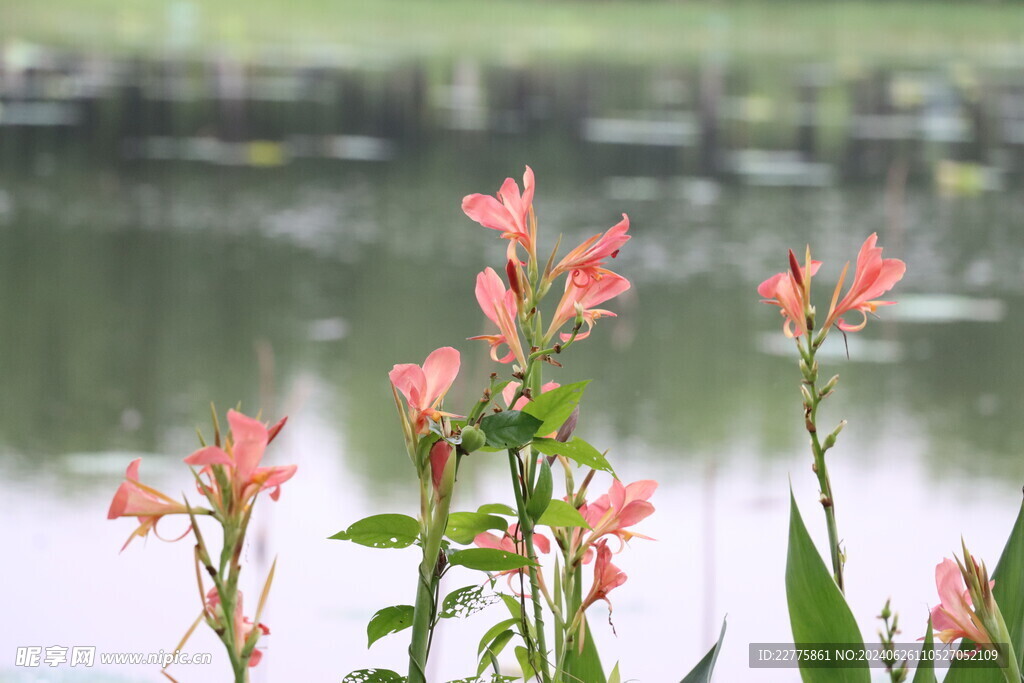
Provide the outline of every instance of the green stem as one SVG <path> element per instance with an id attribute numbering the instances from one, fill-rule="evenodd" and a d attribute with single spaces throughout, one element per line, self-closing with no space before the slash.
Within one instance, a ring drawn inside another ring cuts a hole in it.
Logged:
<path id="1" fill-rule="evenodd" d="M 418 572 L 418 582 L 412 629 L 408 679 L 410 683 L 426 683 L 426 664 L 429 651 L 429 644 L 433 621 L 436 611 L 436 595 L 440 578 L 437 570 L 441 544 L 447 523 L 451 499 L 451 495 L 442 497 L 437 503 L 433 515 L 429 514 L 429 499 L 425 499 L 424 510 L 424 517 L 426 528 L 422 559 Z M 421 487 L 421 496 L 433 496 L 429 478 Z"/>
<path id="2" fill-rule="evenodd" d="M 808 347 L 805 355 L 801 348 L 801 354 L 812 373 L 811 377 L 805 377 L 804 382 L 809 391 L 810 402 L 805 404 L 806 416 L 805 425 L 810 437 L 814 462 L 813 468 L 818 480 L 821 496 L 820 501 L 823 507 L 826 520 L 834 578 L 841 592 L 845 592 L 843 560 L 838 533 L 835 514 L 834 498 L 825 458 L 825 451 L 818 436 L 816 421 L 818 407 L 822 399 L 816 386 L 816 376 L 817 370 L 815 355 L 817 348 L 810 340 L 810 332 L 808 332 Z"/>

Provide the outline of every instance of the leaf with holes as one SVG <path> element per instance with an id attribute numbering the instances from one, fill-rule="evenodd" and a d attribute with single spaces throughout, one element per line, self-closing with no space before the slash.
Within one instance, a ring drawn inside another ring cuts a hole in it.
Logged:
<path id="1" fill-rule="evenodd" d="M 410 516 L 399 514 L 380 514 L 365 518 L 354 523 L 345 530 L 339 532 L 328 538 L 336 540 L 346 540 L 369 547 L 378 548 L 404 548 L 412 544 L 418 539 L 420 531 L 419 523 Z"/>
<path id="2" fill-rule="evenodd" d="M 458 589 L 450 593 L 444 598 L 439 616 L 442 618 L 467 617 L 499 601 L 498 596 L 493 594 L 485 594 L 483 586 L 475 585 Z"/>
<path id="3" fill-rule="evenodd" d="M 509 523 L 501 517 L 494 515 L 478 512 L 456 512 L 450 514 L 445 534 L 449 538 L 457 543 L 469 545 L 478 534 L 491 530 L 499 530 L 505 533 Z"/>
<path id="4" fill-rule="evenodd" d="M 342 683 L 405 683 L 408 679 L 391 670 L 371 668 L 354 671 L 348 674 L 342 679 Z"/>
<path id="5" fill-rule="evenodd" d="M 405 629 L 412 625 L 414 611 L 414 607 L 409 605 L 398 605 L 384 608 L 374 614 L 367 626 L 368 648 L 375 642 L 385 636 Z"/>

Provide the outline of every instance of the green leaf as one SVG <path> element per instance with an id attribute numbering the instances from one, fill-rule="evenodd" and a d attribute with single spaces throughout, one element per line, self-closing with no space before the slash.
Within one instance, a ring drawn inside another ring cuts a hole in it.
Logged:
<path id="1" fill-rule="evenodd" d="M 380 514 L 365 518 L 354 523 L 345 530 L 337 533 L 329 538 L 339 540 L 347 540 L 365 546 L 377 548 L 403 548 L 409 546 L 418 539 L 420 530 L 419 522 L 411 517 L 400 514 Z"/>
<path id="2" fill-rule="evenodd" d="M 608 678 L 608 683 L 621 683 L 621 675 L 619 669 L 619 663 L 617 662 Z"/>
<path id="3" fill-rule="evenodd" d="M 584 645 L 582 654 L 577 654 L 575 646 L 568 652 L 566 658 L 566 670 L 568 681 L 587 681 L 587 683 L 606 683 L 606 679 L 594 639 L 590 630 L 589 623 L 585 623 Z"/>
<path id="4" fill-rule="evenodd" d="M 488 644 L 492 643 L 497 636 L 506 630 L 516 625 L 520 619 L 516 618 L 510 618 L 497 623 L 488 630 L 481 639 L 478 648 L 478 655 L 484 652 Z"/>
<path id="5" fill-rule="evenodd" d="M 491 605 L 498 601 L 498 597 L 493 594 L 484 594 L 484 586 L 474 585 L 458 589 L 450 593 L 444 598 L 439 616 L 440 618 L 467 617 Z"/>
<path id="6" fill-rule="evenodd" d="M 535 676 L 536 670 L 534 664 L 531 660 L 530 653 L 525 647 L 517 646 L 515 649 L 515 655 L 520 667 L 524 681 L 527 681 Z"/>
<path id="7" fill-rule="evenodd" d="M 1024 654 L 1024 579 L 1024 505 L 1023 503 L 992 576 L 994 581 L 993 594 L 1009 631 L 1012 645 L 1019 662 Z M 945 683 L 1000 683 L 1004 680 L 1000 668 L 971 667 L 968 659 L 954 659 L 945 679 Z M 965 644 L 960 649 L 970 649 Z"/>
<path id="8" fill-rule="evenodd" d="M 931 618 L 930 614 L 922 648 L 922 657 L 918 659 L 915 675 L 913 679 L 913 683 L 935 683 L 937 681 L 934 670 L 934 661 L 929 658 L 929 654 L 934 650 L 934 638 Z"/>
<path id="9" fill-rule="evenodd" d="M 384 608 L 374 614 L 367 626 L 368 648 L 375 642 L 385 636 L 405 629 L 411 626 L 413 621 L 414 607 L 410 605 L 398 605 Z"/>
<path id="10" fill-rule="evenodd" d="M 535 438 L 532 443 L 533 448 L 542 453 L 550 456 L 562 455 L 584 466 L 614 474 L 613 469 L 604 456 L 592 446 L 580 438 L 575 438 L 566 443 L 544 438 Z"/>
<path id="11" fill-rule="evenodd" d="M 487 445 L 494 448 L 507 449 L 518 449 L 530 442 L 537 429 L 543 422 L 537 418 L 524 412 L 513 410 L 507 410 L 499 413 L 489 415 L 481 420 L 480 425 L 487 437 Z"/>
<path id="12" fill-rule="evenodd" d="M 791 511 L 787 560 L 785 580 L 790 617 L 794 640 L 797 645 L 831 643 L 863 645 L 863 639 L 852 613 L 843 596 L 809 536 L 791 490 Z M 870 682 L 871 675 L 866 661 L 858 668 L 801 668 L 801 676 L 804 683 L 817 683 Z"/>
<path id="13" fill-rule="evenodd" d="M 536 484 L 526 506 L 526 513 L 529 518 L 535 522 L 543 515 L 552 499 L 553 487 L 553 479 L 551 469 L 547 461 L 541 461 Z"/>
<path id="14" fill-rule="evenodd" d="M 481 641 L 481 651 L 477 674 L 482 674 L 485 669 L 492 664 L 496 658 L 515 635 L 514 631 L 506 627 L 486 643 Z"/>
<path id="15" fill-rule="evenodd" d="M 537 520 L 537 524 L 552 527 L 581 527 L 589 529 L 590 526 L 576 508 L 564 501 L 556 499 L 552 499 L 541 518 Z"/>
<path id="16" fill-rule="evenodd" d="M 514 517 L 518 516 L 516 511 L 509 506 L 504 504 L 493 503 L 481 505 L 478 509 L 478 512 L 488 514 L 494 514 Z"/>
<path id="17" fill-rule="evenodd" d="M 517 623 L 523 618 L 523 605 L 521 599 L 511 595 L 500 592 L 499 596 L 505 604 L 513 618 Z"/>
<path id="18" fill-rule="evenodd" d="M 477 512 L 456 512 L 450 514 L 445 534 L 450 539 L 461 544 L 470 544 L 478 534 L 491 530 L 507 531 L 508 523 L 503 517 Z"/>
<path id="19" fill-rule="evenodd" d="M 452 553 L 448 558 L 449 564 L 489 572 L 517 569 L 535 564 L 525 557 L 518 554 L 496 549 L 484 548 L 472 548 Z"/>
<path id="20" fill-rule="evenodd" d="M 407 678 L 391 670 L 385 669 L 372 668 L 370 669 L 364 669 L 351 672 L 342 679 L 342 683 L 405 683 Z"/>
<path id="21" fill-rule="evenodd" d="M 533 399 L 524 407 L 523 411 L 543 421 L 534 433 L 537 435 L 544 435 L 557 431 L 571 414 L 580 401 L 585 388 L 590 380 L 583 381 L 559 387 L 543 393 Z"/>
<path id="22" fill-rule="evenodd" d="M 698 663 L 686 676 L 681 683 L 710 683 L 718 655 L 721 649 L 726 631 L 726 620 L 724 619 L 718 640 L 707 653 Z"/>

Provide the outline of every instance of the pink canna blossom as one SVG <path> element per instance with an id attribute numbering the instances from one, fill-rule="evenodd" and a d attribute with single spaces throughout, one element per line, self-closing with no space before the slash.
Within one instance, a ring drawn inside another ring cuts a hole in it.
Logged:
<path id="1" fill-rule="evenodd" d="M 891 305 L 896 302 L 875 299 L 888 291 L 902 278 L 906 270 L 906 264 L 898 259 L 882 259 L 882 247 L 877 247 L 877 234 L 873 233 L 864 242 L 859 253 L 853 282 L 848 292 L 837 305 L 833 302 L 825 327 L 837 321 L 840 331 L 853 332 L 863 329 L 867 322 L 867 313 L 875 313 L 879 306 Z M 854 325 L 845 322 L 841 315 L 851 311 L 858 311 L 862 316 L 862 321 Z"/>
<path id="2" fill-rule="evenodd" d="M 988 643 L 992 640 L 974 609 L 969 591 L 966 586 L 960 567 L 956 561 L 945 558 L 936 568 L 936 584 L 941 603 L 931 610 L 932 626 L 938 638 L 944 643 L 949 643 L 959 638 L 967 638 L 978 644 Z M 989 589 L 995 584 L 991 581 Z"/>
<path id="3" fill-rule="evenodd" d="M 590 591 L 581 604 L 580 610 L 584 611 L 598 600 L 604 600 L 611 611 L 611 604 L 607 594 L 615 588 L 625 583 L 627 579 L 627 575 L 611 563 L 612 552 L 608 546 L 606 540 L 601 540 L 595 545 L 596 559 L 594 566 L 594 580 Z"/>
<path id="4" fill-rule="evenodd" d="M 250 635 L 257 628 L 261 631 L 261 635 L 270 635 L 270 629 L 262 623 L 254 624 L 251 619 L 243 616 L 243 595 L 239 590 L 235 603 L 233 624 L 235 637 L 235 648 L 237 653 L 241 654 Z M 207 594 L 205 606 L 208 618 L 219 627 L 223 629 L 223 613 L 219 594 L 216 588 L 212 588 Z M 255 647 L 249 655 L 248 667 L 256 667 L 262 659 L 262 651 Z"/>
<path id="5" fill-rule="evenodd" d="M 492 268 L 488 267 L 477 276 L 475 292 L 478 303 L 486 317 L 498 326 L 499 334 L 474 336 L 470 340 L 486 340 L 491 346 L 491 358 L 497 362 L 506 363 L 516 360 L 521 368 L 525 368 L 527 363 L 516 324 L 517 313 L 516 294 L 511 290 L 506 291 L 503 281 Z M 498 348 L 503 345 L 507 346 L 509 350 L 505 356 L 498 358 Z"/>
<path id="6" fill-rule="evenodd" d="M 515 256 L 516 244 L 522 244 L 530 255 L 535 254 L 536 230 L 530 214 L 534 195 L 534 174 L 530 167 L 526 165 L 523 178 L 523 190 L 521 194 L 516 182 L 511 178 L 506 179 L 497 193 L 496 198 L 488 195 L 476 194 L 468 195 L 463 199 L 462 208 L 467 216 L 485 227 L 501 231 L 501 237 L 510 240 L 508 251 L 508 258 L 518 260 Z"/>
<path id="7" fill-rule="evenodd" d="M 589 279 L 584 286 L 580 286 L 571 278 L 567 279 L 564 294 L 559 303 L 546 335 L 548 339 L 565 324 L 576 319 L 576 305 L 581 306 L 583 319 L 586 324 L 586 330 L 580 332 L 575 339 L 580 340 L 588 337 L 595 321 L 602 317 L 616 317 L 615 312 L 594 308 L 630 289 L 630 282 L 625 278 L 610 271 L 604 271 L 600 279 Z M 559 336 L 563 342 L 571 338 L 571 334 L 563 333 Z"/>
<path id="8" fill-rule="evenodd" d="M 784 319 L 783 330 L 787 337 L 798 337 L 806 333 L 806 309 L 809 304 L 810 280 L 817 272 L 821 265 L 821 261 L 810 261 L 809 269 L 798 265 L 792 251 L 789 251 L 791 271 L 776 274 L 760 284 L 757 291 L 765 303 L 779 306 Z"/>
<path id="9" fill-rule="evenodd" d="M 499 536 L 489 532 L 478 534 L 474 539 L 474 543 L 477 547 L 500 550 L 518 555 L 527 556 L 527 551 L 518 524 L 512 524 L 504 534 Z M 534 547 L 537 552 L 545 554 L 550 553 L 550 540 L 542 534 L 535 532 L 533 536 Z M 504 575 L 508 576 L 508 583 L 511 590 L 518 595 L 513 580 L 522 573 L 523 569 L 511 569 L 498 572 L 498 576 Z M 522 597 L 530 598 L 529 594 Z"/>
<path id="10" fill-rule="evenodd" d="M 136 537 L 146 537 L 151 529 L 159 537 L 155 526 L 164 515 L 173 514 L 188 514 L 188 507 L 182 502 L 176 501 L 165 494 L 140 482 L 138 476 L 141 458 L 137 458 L 130 463 L 126 471 L 126 479 L 116 491 L 108 511 L 108 519 L 131 516 L 139 517 L 139 526 L 126 541 L 122 550 Z M 179 539 L 161 539 L 164 540 L 179 540 L 191 530 L 190 526 Z"/>
<path id="11" fill-rule="evenodd" d="M 590 531 L 579 529 L 575 530 L 576 543 L 583 551 L 582 561 L 587 564 L 594 558 L 593 545 L 601 538 L 608 535 L 616 536 L 622 545 L 634 537 L 650 540 L 655 540 L 648 536 L 627 530 L 655 512 L 655 507 L 648 501 L 659 484 L 653 480 L 640 480 L 624 486 L 620 481 L 614 479 L 608 493 L 600 495 L 593 503 L 584 503 L 578 510 L 591 527 Z"/>
<path id="12" fill-rule="evenodd" d="M 217 446 L 209 446 L 199 449 L 183 460 L 188 465 L 201 466 L 208 479 L 207 491 L 219 500 L 220 506 L 226 508 L 232 499 L 242 510 L 261 490 L 270 489 L 270 497 L 277 501 L 280 495 L 280 486 L 295 474 L 298 465 L 260 467 L 268 443 L 279 433 L 287 417 L 269 429 L 262 422 L 231 409 L 228 413 L 230 434 L 225 441 L 224 448 Z M 231 486 L 231 492 L 219 491 L 217 482 L 212 470 L 216 466 L 225 467 Z"/>
<path id="13" fill-rule="evenodd" d="M 594 279 L 600 280 L 608 271 L 604 270 L 605 259 L 616 257 L 620 249 L 631 237 L 626 234 L 629 228 L 629 218 L 624 213 L 622 220 L 607 231 L 593 236 L 571 251 L 557 264 L 550 276 L 551 280 L 563 273 L 570 273 L 570 278 L 575 285 L 582 288 L 587 286 Z"/>
<path id="14" fill-rule="evenodd" d="M 429 430 L 429 421 L 439 421 L 442 416 L 451 414 L 440 412 L 439 407 L 459 372 L 460 364 L 460 353 L 452 347 L 442 347 L 432 352 L 426 359 L 422 367 L 414 364 L 395 364 L 389 374 L 389 378 L 394 387 L 405 397 L 409 410 L 409 419 L 417 434 L 426 434 Z"/>

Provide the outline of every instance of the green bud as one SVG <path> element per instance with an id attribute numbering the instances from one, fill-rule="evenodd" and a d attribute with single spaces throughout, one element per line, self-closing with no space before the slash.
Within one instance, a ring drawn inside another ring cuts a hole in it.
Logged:
<path id="1" fill-rule="evenodd" d="M 486 441 L 486 435 L 484 431 L 478 427 L 470 425 L 465 427 L 461 431 L 461 447 L 464 452 L 469 453 L 476 451 L 485 445 Z"/>

